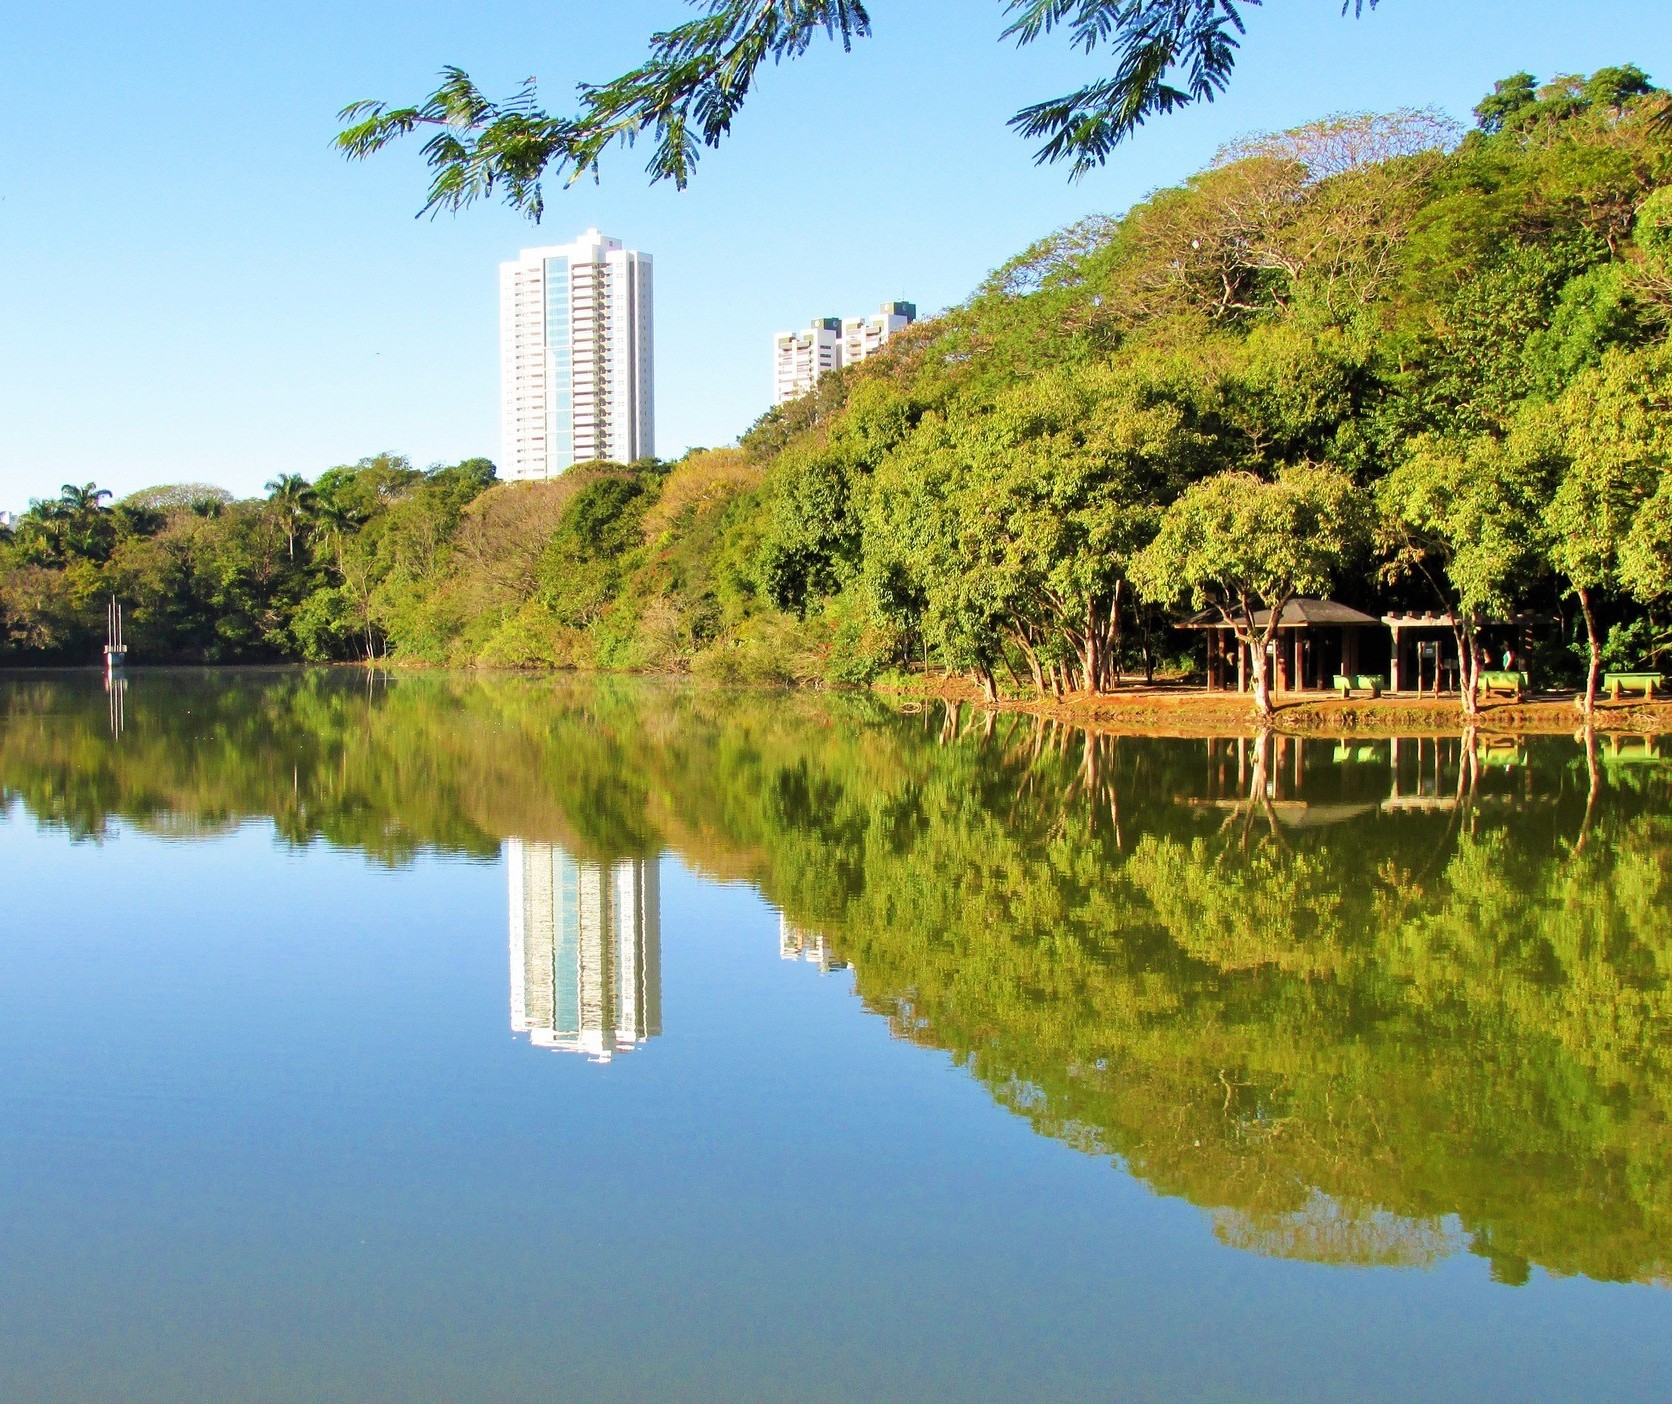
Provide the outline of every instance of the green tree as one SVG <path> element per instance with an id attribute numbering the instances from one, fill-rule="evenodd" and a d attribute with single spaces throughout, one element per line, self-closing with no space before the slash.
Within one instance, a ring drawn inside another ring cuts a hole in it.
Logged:
<path id="1" fill-rule="evenodd" d="M 1415 578 L 1426 584 L 1449 616 L 1458 650 L 1462 707 L 1470 717 L 1479 710 L 1478 686 L 1482 657 L 1480 630 L 1488 620 L 1508 614 L 1533 576 L 1537 561 L 1541 509 L 1551 493 L 1545 465 L 1519 458 L 1496 439 L 1486 435 L 1461 445 L 1437 439 L 1419 440 L 1406 459 L 1376 485 L 1377 541 L 1387 558 L 1383 579 Z"/>
<path id="2" fill-rule="evenodd" d="M 1544 519 L 1550 562 L 1579 600 L 1586 628 L 1588 660 L 1584 705 L 1587 716 L 1594 711 L 1604 645 L 1595 615 L 1598 594 L 1632 588 L 1641 598 L 1653 598 L 1661 592 L 1640 565 L 1627 574 L 1622 559 L 1630 543 L 1641 543 L 1652 531 L 1653 509 L 1649 506 L 1672 466 L 1672 380 L 1664 353 L 1631 355 L 1615 352 L 1594 372 L 1577 380 L 1554 408 L 1554 415 L 1531 417 L 1536 425 L 1548 420 L 1559 438 L 1553 445 L 1560 475 Z M 1636 546 L 1630 559 L 1636 564 L 1646 559 Z M 1536 427 L 1523 437 L 1537 437 Z"/>
<path id="3" fill-rule="evenodd" d="M 288 554 L 291 560 L 295 559 L 297 537 L 309 519 L 316 500 L 313 488 L 300 474 L 286 473 L 265 484 L 271 502 L 285 524 Z"/>
<path id="4" fill-rule="evenodd" d="M 1519 72 L 1507 78 L 1497 81 L 1492 92 L 1472 110 L 1480 129 L 1490 134 L 1500 132 L 1516 115 L 1537 101 L 1537 84 L 1533 74 Z"/>
<path id="5" fill-rule="evenodd" d="M 1620 552 L 1620 572 L 1622 583 L 1638 599 L 1645 602 L 1664 600 L 1672 591 L 1672 473 L 1663 472 L 1653 494 L 1639 508 L 1633 520 L 1632 528 Z"/>
<path id="6" fill-rule="evenodd" d="M 1307 465 L 1284 470 L 1272 481 L 1250 472 L 1219 473 L 1190 487 L 1163 513 L 1157 538 L 1138 555 L 1132 571 L 1140 593 L 1165 604 L 1187 596 L 1197 609 L 1212 609 L 1252 656 L 1254 708 L 1262 719 L 1274 712 L 1265 660 L 1277 634 L 1285 607 L 1298 595 L 1324 593 L 1362 546 L 1365 526 L 1361 495 L 1349 476 L 1333 468 Z M 1258 611 L 1267 613 L 1263 625 L 1255 620 Z"/>

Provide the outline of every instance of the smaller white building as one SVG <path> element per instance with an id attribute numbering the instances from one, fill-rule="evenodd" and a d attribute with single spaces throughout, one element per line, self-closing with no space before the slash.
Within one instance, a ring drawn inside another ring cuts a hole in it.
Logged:
<path id="1" fill-rule="evenodd" d="M 884 303 L 878 313 L 859 317 L 845 318 L 842 323 L 842 364 L 849 365 L 858 363 L 877 353 L 896 333 L 916 320 L 916 307 L 913 303 L 897 301 Z"/>
<path id="2" fill-rule="evenodd" d="M 860 362 L 879 351 L 893 335 L 916 319 L 916 305 L 906 302 L 885 303 L 878 314 L 842 319 L 816 317 L 805 331 L 780 332 L 774 336 L 774 406 L 782 405 L 809 392 L 824 374 L 849 364 Z"/>
<path id="3" fill-rule="evenodd" d="M 817 965 L 821 975 L 850 968 L 847 961 L 835 957 L 827 937 L 791 923 L 785 914 L 780 911 L 780 958 L 787 961 L 803 961 Z"/>
<path id="4" fill-rule="evenodd" d="M 780 332 L 774 337 L 774 405 L 781 405 L 810 391 L 822 375 L 842 365 L 842 321 L 833 317 L 815 318 L 806 331 Z"/>

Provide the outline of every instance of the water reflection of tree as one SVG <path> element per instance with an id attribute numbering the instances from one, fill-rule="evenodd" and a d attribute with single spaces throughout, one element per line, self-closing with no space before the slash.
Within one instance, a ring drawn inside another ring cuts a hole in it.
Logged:
<path id="1" fill-rule="evenodd" d="M 113 817 L 211 827 L 266 815 L 287 842 L 329 841 L 393 863 L 430 849 L 487 858 L 507 834 L 552 841 L 597 862 L 675 848 L 693 867 L 748 881 L 855 967 L 859 994 L 905 1037 L 946 1050 L 1040 1132 L 1121 1161 L 1160 1190 L 1211 1208 L 1225 1241 L 1269 1253 L 1340 1262 L 1422 1264 L 1466 1241 L 1504 1281 L 1524 1280 L 1530 1264 L 1618 1280 L 1664 1278 L 1672 1239 L 1672 828 L 1667 770 L 1650 764 L 1610 769 L 1593 747 L 1554 737 L 1487 752 L 1478 736 L 1319 745 L 1278 738 L 1139 740 L 938 706 L 902 718 L 862 698 L 750 697 L 608 682 L 407 678 L 370 689 L 332 675 L 278 672 L 239 687 L 179 674 L 162 690 L 137 676 L 118 743 L 97 687 L 44 679 L 0 690 L 0 781 L 37 816 L 76 833 L 99 834 Z"/>

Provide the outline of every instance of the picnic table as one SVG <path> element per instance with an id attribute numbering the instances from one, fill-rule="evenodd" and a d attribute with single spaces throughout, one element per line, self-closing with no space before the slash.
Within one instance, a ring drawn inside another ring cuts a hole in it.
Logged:
<path id="1" fill-rule="evenodd" d="M 1478 675 L 1478 691 L 1482 698 L 1504 695 L 1516 701 L 1522 700 L 1523 694 L 1529 687 L 1529 677 L 1524 671 L 1484 670 Z"/>
<path id="2" fill-rule="evenodd" d="M 1619 700 L 1623 691 L 1642 691 L 1646 700 L 1654 700 L 1656 689 L 1664 684 L 1664 675 L 1658 672 L 1608 672 L 1603 675 L 1603 687 L 1612 700 Z"/>

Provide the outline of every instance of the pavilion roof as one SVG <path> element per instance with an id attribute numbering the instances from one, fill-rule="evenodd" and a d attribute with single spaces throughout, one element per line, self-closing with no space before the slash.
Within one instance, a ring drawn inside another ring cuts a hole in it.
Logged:
<path id="1" fill-rule="evenodd" d="M 1312 627 L 1377 626 L 1382 622 L 1374 617 L 1332 600 L 1306 597 L 1298 597 L 1287 602 L 1279 618 L 1278 630 Z M 1201 612 L 1182 623 L 1181 627 L 1201 629 L 1230 627 L 1215 610 Z M 1270 609 L 1254 611 L 1253 620 L 1255 627 L 1263 629 L 1269 621 Z"/>

